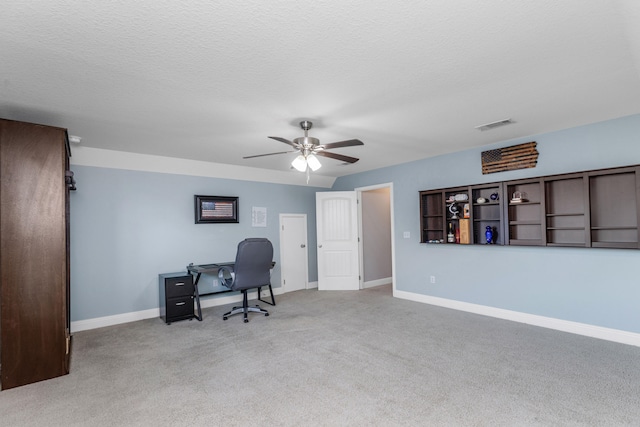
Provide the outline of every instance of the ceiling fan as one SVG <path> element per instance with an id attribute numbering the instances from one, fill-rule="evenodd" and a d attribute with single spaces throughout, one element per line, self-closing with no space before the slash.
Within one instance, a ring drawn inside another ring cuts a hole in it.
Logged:
<path id="1" fill-rule="evenodd" d="M 245 159 L 281 154 L 298 152 L 299 154 L 291 164 L 294 168 L 301 172 L 315 171 L 322 166 L 316 156 L 331 158 L 347 163 L 355 163 L 360 159 L 353 157 L 334 153 L 325 150 L 353 146 L 364 145 L 363 142 L 357 139 L 353 139 L 325 144 L 320 144 L 319 139 L 308 136 L 308 132 L 312 127 L 312 122 L 305 120 L 300 122 L 300 126 L 304 132 L 304 137 L 299 137 L 291 141 L 281 137 L 269 136 L 269 138 L 279 141 L 292 146 L 296 150 L 270 153 L 243 157 Z"/>

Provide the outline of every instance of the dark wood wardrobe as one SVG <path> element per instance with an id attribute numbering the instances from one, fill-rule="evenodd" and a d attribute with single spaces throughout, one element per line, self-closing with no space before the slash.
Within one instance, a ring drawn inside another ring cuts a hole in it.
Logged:
<path id="1" fill-rule="evenodd" d="M 66 129 L 0 119 L 0 329 L 0 390 L 7 389 L 68 374 L 70 349 L 69 280 L 69 189 L 74 177 L 68 176 L 70 153 Z"/>

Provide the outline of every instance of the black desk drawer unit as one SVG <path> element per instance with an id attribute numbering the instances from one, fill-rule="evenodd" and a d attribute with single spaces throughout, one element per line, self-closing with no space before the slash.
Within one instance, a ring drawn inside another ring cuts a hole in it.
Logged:
<path id="1" fill-rule="evenodd" d="M 168 324 L 174 321 L 189 319 L 190 320 L 195 317 L 194 310 L 194 286 L 192 276 L 190 273 L 179 272 L 181 273 L 168 273 L 159 275 L 159 299 L 160 317 Z"/>

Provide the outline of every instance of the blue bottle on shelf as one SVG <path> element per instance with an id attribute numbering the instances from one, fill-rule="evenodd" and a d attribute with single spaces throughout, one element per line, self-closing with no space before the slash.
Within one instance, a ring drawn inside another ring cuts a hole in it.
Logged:
<path id="1" fill-rule="evenodd" d="M 486 241 L 487 244 L 492 244 L 493 242 L 493 232 L 491 227 L 487 225 L 485 233 Z"/>

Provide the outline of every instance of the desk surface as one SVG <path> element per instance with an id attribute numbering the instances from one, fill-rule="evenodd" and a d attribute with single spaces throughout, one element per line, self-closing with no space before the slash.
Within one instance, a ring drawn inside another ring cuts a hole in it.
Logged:
<path id="1" fill-rule="evenodd" d="M 191 264 L 187 266 L 187 271 L 193 274 L 201 274 L 216 273 L 222 267 L 233 267 L 235 263 L 233 262 L 224 262 L 220 263 L 215 263 L 209 264 L 195 265 Z M 275 267 L 275 261 L 272 261 L 271 268 Z"/>
<path id="2" fill-rule="evenodd" d="M 225 262 L 223 263 L 215 263 L 211 264 L 195 265 L 191 264 L 187 266 L 187 270 L 191 273 L 201 274 L 204 273 L 216 273 L 219 269 L 221 267 L 225 266 L 229 266 L 233 267 L 235 262 Z"/>

